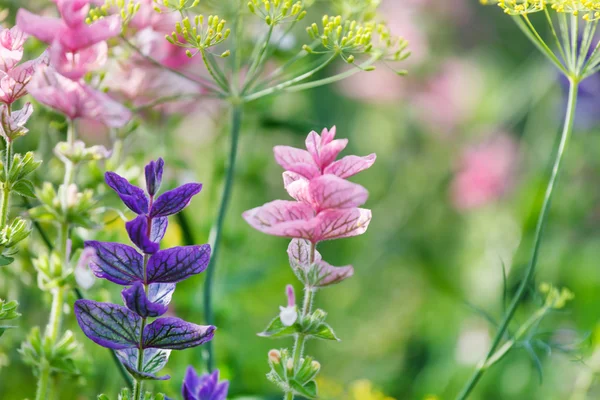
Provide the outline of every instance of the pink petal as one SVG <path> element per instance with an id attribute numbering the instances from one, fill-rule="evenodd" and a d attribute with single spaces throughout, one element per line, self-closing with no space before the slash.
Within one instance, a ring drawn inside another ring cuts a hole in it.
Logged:
<path id="1" fill-rule="evenodd" d="M 352 155 L 344 157 L 339 160 L 334 162 L 325 168 L 324 173 L 327 174 L 334 174 L 341 178 L 347 178 L 371 167 L 374 163 L 377 155 L 373 154 L 363 157 Z"/>
<path id="2" fill-rule="evenodd" d="M 319 165 L 320 156 L 319 155 L 321 147 L 321 138 L 315 131 L 311 131 L 308 135 L 305 141 L 305 145 L 312 158 L 317 165 Z"/>
<path id="3" fill-rule="evenodd" d="M 85 24 L 85 20 L 89 12 L 89 0 L 60 0 L 56 1 L 59 11 L 64 22 L 70 27 L 77 27 Z"/>
<path id="4" fill-rule="evenodd" d="M 331 265 L 324 261 L 321 261 L 316 264 L 315 268 L 317 268 L 317 287 L 323 287 L 339 283 L 344 280 L 349 278 L 353 276 L 354 272 L 354 268 L 350 265 L 341 267 L 335 267 Z"/>
<path id="5" fill-rule="evenodd" d="M 290 201 L 277 200 L 254 209 L 247 211 L 243 214 L 244 219 L 252 226 L 259 231 L 276 236 L 306 238 L 308 239 L 314 236 L 313 231 L 317 222 L 314 217 L 314 212 L 310 206 L 302 203 Z"/>
<path id="6" fill-rule="evenodd" d="M 88 108 L 84 108 L 81 117 L 96 120 L 108 127 L 114 128 L 118 128 L 123 126 L 129 122 L 132 116 L 131 111 L 120 103 L 114 100 L 104 93 L 93 89 L 91 87 L 85 86 L 86 97 L 93 99 L 96 104 L 90 104 Z M 85 96 L 81 101 L 85 104 Z"/>
<path id="7" fill-rule="evenodd" d="M 331 142 L 325 145 L 321 148 L 320 155 L 320 160 L 319 165 L 322 170 L 335 161 L 340 152 L 347 146 L 348 139 L 338 139 Z"/>
<path id="8" fill-rule="evenodd" d="M 63 47 L 72 52 L 76 52 L 85 48 L 119 35 L 121 31 L 121 20 L 119 15 L 111 15 L 97 21 L 90 25 L 85 24 L 75 28 L 66 26 L 62 26 L 60 30 L 60 41 Z"/>
<path id="9" fill-rule="evenodd" d="M 322 131 L 321 136 L 322 144 L 323 146 L 329 144 L 334 138 L 336 134 L 336 126 L 334 126 L 330 129 L 324 128 Z"/>
<path id="10" fill-rule="evenodd" d="M 29 34 L 46 43 L 51 43 L 58 34 L 62 25 L 61 19 L 51 17 L 39 16 L 24 9 L 19 9 L 17 15 L 16 22 L 17 20 L 17 26 L 24 32 Z"/>
<path id="11" fill-rule="evenodd" d="M 50 48 L 51 64 L 56 68 L 59 73 L 68 78 L 73 80 L 77 80 L 81 78 L 88 72 L 101 68 L 107 61 L 108 46 L 106 42 L 100 42 L 93 46 L 91 46 L 74 53 L 67 50 L 56 40 Z"/>
<path id="12" fill-rule="evenodd" d="M 371 211 L 367 209 L 355 208 L 350 209 L 335 210 L 326 210 L 319 213 L 316 218 L 318 223 L 314 230 L 311 241 L 315 242 L 340 238 L 356 236 L 365 233 L 371 220 Z"/>
<path id="13" fill-rule="evenodd" d="M 319 136 L 315 131 L 310 132 L 305 142 L 308 152 L 310 153 L 315 164 L 322 170 L 328 165 L 333 162 L 340 152 L 346 147 L 348 140 L 344 139 L 332 141 L 335 134 L 335 128 L 332 128 L 333 134 L 332 136 L 326 129 L 323 130 L 323 134 L 327 140 L 323 140 L 323 136 Z"/>
<path id="14" fill-rule="evenodd" d="M 316 176 L 320 175 L 320 172 L 308 151 L 286 146 L 274 146 L 275 161 L 285 169 L 299 174 L 309 179 Z"/>
<path id="15" fill-rule="evenodd" d="M 283 173 L 284 182 L 284 186 L 290 196 L 296 200 L 307 204 L 311 204 L 311 200 L 308 189 L 309 185 L 309 181 L 301 176 L 292 172 L 287 171 Z"/>
<path id="16" fill-rule="evenodd" d="M 327 174 L 312 180 L 308 186 L 309 200 L 316 211 L 328 209 L 332 209 L 355 208 L 365 203 L 368 197 L 368 191 L 360 185 L 348 181 L 331 174 Z"/>
<path id="17" fill-rule="evenodd" d="M 290 243 L 287 250 L 288 255 L 290 264 L 293 268 L 301 268 L 305 269 L 311 265 L 310 258 L 311 246 L 311 242 L 307 240 L 303 239 L 293 239 Z M 321 261 L 322 258 L 320 253 L 315 250 L 313 263 Z"/>

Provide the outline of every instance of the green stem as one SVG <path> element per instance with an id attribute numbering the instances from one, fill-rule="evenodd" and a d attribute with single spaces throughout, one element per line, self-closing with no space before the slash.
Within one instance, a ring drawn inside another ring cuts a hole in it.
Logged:
<path id="1" fill-rule="evenodd" d="M 456 399 L 463 400 L 467 399 L 487 369 L 491 366 L 489 363 L 499 347 L 520 303 L 521 303 L 525 295 L 535 273 L 539 252 L 555 186 L 561 167 L 563 158 L 568 141 L 573 129 L 579 83 L 578 79 L 569 78 L 570 84 L 569 97 L 564 124 L 550 179 L 547 186 L 544 199 L 538 219 L 534 237 L 534 245 L 529 263 L 524 276 L 516 293 L 505 315 L 488 353 L 484 360 L 480 364 Z"/>
<path id="2" fill-rule="evenodd" d="M 204 311 L 206 323 L 210 325 L 214 324 L 214 313 L 212 301 L 212 289 L 219 251 L 224 223 L 227 212 L 232 190 L 235 174 L 235 168 L 239 138 L 241 130 L 243 108 L 243 104 L 233 104 L 231 112 L 231 144 L 229 154 L 228 166 L 220 205 L 216 222 L 210 232 L 211 258 L 206 273 L 206 278 L 204 288 Z M 214 367 L 214 350 L 212 340 L 207 343 L 207 371 L 212 371 Z"/>
<path id="3" fill-rule="evenodd" d="M 39 370 L 38 383 L 36 393 L 36 400 L 45 400 L 49 397 L 47 392 L 50 385 L 50 379 L 51 369 L 49 363 L 45 359 L 41 359 L 41 364 Z"/>
<path id="4" fill-rule="evenodd" d="M 12 157 L 12 141 L 8 139 L 6 141 L 6 146 L 4 167 L 5 177 L 6 181 L 2 184 L 2 202 L 0 205 L 0 231 L 6 226 L 8 217 L 10 195 L 9 172 L 11 167 Z"/>
<path id="5" fill-rule="evenodd" d="M 521 16 L 513 18 L 519 27 L 523 32 L 544 55 L 560 70 L 566 75 L 570 74 L 569 73 L 562 63 L 550 48 L 545 42 L 537 31 L 526 15 Z"/>
<path id="6" fill-rule="evenodd" d="M 60 328 L 62 324 L 63 309 L 65 298 L 65 287 L 59 287 L 54 289 L 52 293 L 52 300 L 51 311 L 48 324 L 46 328 L 45 337 L 49 339 L 53 344 L 58 338 Z"/>
<path id="7" fill-rule="evenodd" d="M 272 35 L 274 29 L 274 25 L 270 25 L 270 26 L 263 44 L 262 45 L 258 54 L 253 60 L 248 73 L 246 82 L 242 91 L 243 94 L 249 89 L 250 89 L 260 74 L 265 58 L 265 54 L 269 46 Z"/>

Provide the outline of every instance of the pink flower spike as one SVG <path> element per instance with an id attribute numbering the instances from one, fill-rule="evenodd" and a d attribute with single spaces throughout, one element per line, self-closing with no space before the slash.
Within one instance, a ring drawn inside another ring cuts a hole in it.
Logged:
<path id="1" fill-rule="evenodd" d="M 335 160 L 341 151 L 347 146 L 348 140 L 346 139 L 333 140 L 337 129 L 334 127 L 330 130 L 324 129 L 320 137 L 315 131 L 308 134 L 305 144 L 315 163 L 321 171 Z"/>
<path id="2" fill-rule="evenodd" d="M 334 162 L 325 168 L 324 173 L 337 175 L 339 177 L 345 179 L 371 167 L 374 163 L 377 155 L 373 154 L 363 157 L 352 155 L 344 157 L 339 160 Z"/>
<path id="3" fill-rule="evenodd" d="M 71 119 L 85 118 L 95 120 L 109 127 L 122 127 L 131 119 L 131 113 L 128 109 L 112 99 L 107 95 L 93 89 L 82 82 L 71 80 L 59 74 L 52 67 L 41 66 L 31 82 L 29 89 L 32 96 L 42 103 L 64 114 Z"/>
<path id="4" fill-rule="evenodd" d="M 81 78 L 89 71 L 101 68 L 107 61 L 108 46 L 106 42 L 100 42 L 95 45 L 86 48 L 74 53 L 64 49 L 58 40 L 50 48 L 51 65 L 62 75 L 73 80 L 77 80 Z"/>
<path id="5" fill-rule="evenodd" d="M 11 69 L 20 62 L 23 56 L 23 46 L 28 36 L 16 26 L 10 29 L 0 29 L 0 69 L 6 72 Z"/>

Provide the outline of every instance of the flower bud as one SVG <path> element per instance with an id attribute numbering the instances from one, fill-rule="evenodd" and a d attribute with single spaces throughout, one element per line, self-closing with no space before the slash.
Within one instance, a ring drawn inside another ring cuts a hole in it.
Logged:
<path id="1" fill-rule="evenodd" d="M 269 361 L 273 363 L 274 364 L 279 364 L 281 361 L 281 353 L 279 350 L 273 349 L 269 351 L 268 355 Z"/>

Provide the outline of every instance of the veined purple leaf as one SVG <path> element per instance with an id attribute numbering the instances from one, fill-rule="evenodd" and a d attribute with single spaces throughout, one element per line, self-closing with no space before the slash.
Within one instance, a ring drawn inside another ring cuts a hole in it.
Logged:
<path id="1" fill-rule="evenodd" d="M 155 254 L 159 249 L 159 244 L 154 242 L 149 238 L 148 225 L 148 217 L 145 215 L 139 215 L 134 219 L 126 223 L 126 227 L 130 240 L 142 251 L 147 254 Z"/>
<path id="2" fill-rule="evenodd" d="M 124 285 L 128 285 L 135 281 L 143 281 L 143 257 L 133 248 L 123 244 L 106 242 L 90 241 L 85 241 L 85 247 L 93 247 L 97 253 L 89 264 L 91 269 L 97 277 L 106 279 L 114 283 Z"/>
<path id="3" fill-rule="evenodd" d="M 150 212 L 150 217 L 165 217 L 179 212 L 185 208 L 190 202 L 193 196 L 199 193 L 202 189 L 202 185 L 197 183 L 189 183 L 172 190 L 166 192 L 159 196 L 157 200 L 154 203 Z"/>
<path id="4" fill-rule="evenodd" d="M 148 296 L 145 292 L 144 286 L 141 282 L 137 281 L 130 287 L 123 290 L 122 295 L 123 300 L 127 307 L 142 317 L 157 317 L 163 315 L 168 310 L 168 306 L 175 288 L 175 284 L 151 284 L 148 290 Z"/>
<path id="5" fill-rule="evenodd" d="M 164 166 L 164 161 L 161 157 L 156 161 L 151 161 L 145 168 L 145 173 L 146 185 L 148 193 L 153 196 L 157 193 L 161 185 Z"/>
<path id="6" fill-rule="evenodd" d="M 155 282 L 172 283 L 181 281 L 195 274 L 201 273 L 205 270 L 209 263 L 211 250 L 209 244 L 192 246 L 177 247 L 160 251 L 150 257 L 147 268 L 147 282 L 157 283 Z"/>
<path id="7" fill-rule="evenodd" d="M 150 240 L 154 242 L 159 243 L 164 238 L 168 225 L 168 217 L 156 217 L 152 219 L 152 225 L 150 235 Z"/>
<path id="8" fill-rule="evenodd" d="M 126 369 L 135 377 L 142 380 L 167 380 L 170 378 L 168 375 L 160 377 L 154 375 L 166 366 L 171 350 L 163 349 L 145 349 L 144 352 L 143 364 L 141 370 L 138 370 L 139 350 L 136 348 L 116 350 L 117 356 Z"/>
<path id="9" fill-rule="evenodd" d="M 169 317 L 160 318 L 145 327 L 143 335 L 143 348 L 158 348 L 179 350 L 197 346 L 209 341 L 214 337 L 215 326 L 203 326 L 190 323 L 178 318 Z"/>
<path id="10" fill-rule="evenodd" d="M 99 345 L 116 350 L 137 347 L 140 335 L 141 327 L 141 319 L 138 315 L 124 307 L 108 303 L 101 303 L 90 300 L 77 300 L 74 307 L 77 320 L 82 330 L 87 337 Z"/>
<path id="11" fill-rule="evenodd" d="M 115 190 L 125 205 L 137 214 L 144 214 L 148 213 L 148 200 L 143 190 L 131 184 L 124 178 L 113 172 L 106 172 L 105 176 L 105 180 L 108 186 Z"/>

